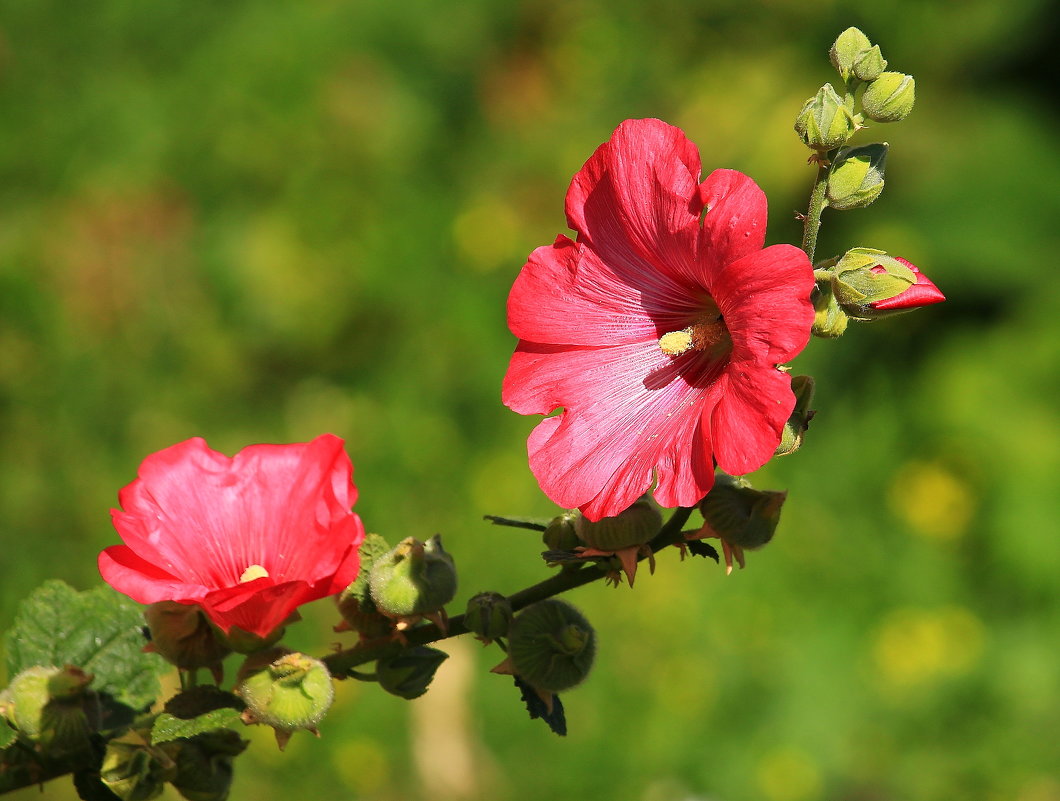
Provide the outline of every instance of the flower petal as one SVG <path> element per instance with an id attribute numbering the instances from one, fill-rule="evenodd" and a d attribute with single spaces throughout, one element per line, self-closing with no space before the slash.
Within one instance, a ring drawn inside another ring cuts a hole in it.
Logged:
<path id="1" fill-rule="evenodd" d="M 813 269 L 806 254 L 800 249 L 790 245 L 776 245 L 754 252 L 721 268 L 715 275 L 710 289 L 721 311 L 734 343 L 733 361 L 752 359 L 770 367 L 790 361 L 803 349 L 809 340 L 814 313 L 810 298 L 814 285 Z"/>
<path id="2" fill-rule="evenodd" d="M 155 564 L 145 559 L 124 544 L 106 548 L 98 556 L 98 568 L 104 581 L 140 603 L 148 604 L 166 600 L 172 600 L 182 603 L 195 603 L 205 595 L 206 589 L 198 583 L 189 584 L 170 574 Z"/>
<path id="3" fill-rule="evenodd" d="M 707 209 L 703 217 L 703 231 L 699 241 L 699 260 L 708 274 L 729 263 L 760 250 L 764 244 L 767 219 L 767 201 L 764 193 L 751 178 L 735 170 L 719 169 L 712 172 L 699 188 L 701 201 Z"/>
<path id="4" fill-rule="evenodd" d="M 795 406 L 795 397 L 790 388 L 790 376 L 774 368 L 761 368 L 746 362 L 731 362 L 726 372 L 724 389 L 719 394 L 719 400 L 710 413 L 710 426 L 714 440 L 714 455 L 720 468 L 733 475 L 743 475 L 762 467 L 773 455 L 780 442 L 783 428 Z"/>
<path id="5" fill-rule="evenodd" d="M 668 504 L 694 505 L 712 485 L 713 467 L 709 455 L 709 439 L 696 429 L 712 383 L 723 367 L 694 352 L 675 358 L 664 355 L 653 342 L 607 348 L 559 350 L 521 343 L 509 370 L 511 394 L 505 400 L 516 410 L 550 411 L 560 405 L 567 408 L 560 416 L 545 419 L 533 432 L 528 442 L 530 466 L 546 494 L 561 506 L 579 507 L 591 519 L 619 514 L 649 488 L 657 469 L 659 484 L 655 495 Z"/>
<path id="6" fill-rule="evenodd" d="M 518 276 L 508 299 L 508 324 L 515 336 L 534 342 L 574 345 L 610 345 L 657 340 L 662 333 L 683 328 L 690 324 L 697 311 L 697 287 L 680 284 L 656 270 L 630 269 L 622 264 L 605 264 L 590 247 L 560 235 L 553 245 L 536 249 Z"/>
<path id="7" fill-rule="evenodd" d="M 699 216 L 703 206 L 698 185 L 701 165 L 698 151 L 681 130 L 656 119 L 624 121 L 574 177 L 567 194 L 566 205 L 568 224 L 579 233 L 578 240 L 590 245 L 605 263 L 626 269 L 653 272 L 660 271 L 679 283 L 695 283 L 697 274 L 695 261 L 699 231 Z"/>

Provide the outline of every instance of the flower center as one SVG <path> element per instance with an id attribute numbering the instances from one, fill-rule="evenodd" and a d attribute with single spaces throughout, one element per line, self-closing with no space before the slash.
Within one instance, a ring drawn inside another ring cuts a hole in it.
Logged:
<path id="1" fill-rule="evenodd" d="M 671 356 L 677 356 L 693 350 L 707 353 L 712 356 L 719 356 L 731 350 L 732 343 L 729 332 L 721 316 L 712 319 L 702 320 L 682 330 L 667 333 L 660 338 L 658 342 L 661 352 Z"/>
<path id="2" fill-rule="evenodd" d="M 262 566 L 254 563 L 244 570 L 239 579 L 239 583 L 247 583 L 263 577 L 269 577 L 268 571 Z"/>

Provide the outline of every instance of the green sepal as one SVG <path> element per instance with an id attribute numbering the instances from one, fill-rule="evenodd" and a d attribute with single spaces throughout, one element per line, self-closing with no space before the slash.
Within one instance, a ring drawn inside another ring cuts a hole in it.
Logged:
<path id="1" fill-rule="evenodd" d="M 45 583 L 19 604 L 13 627 L 4 636 L 8 673 L 13 676 L 34 665 L 75 665 L 95 675 L 92 687 L 135 709 L 149 705 L 160 692 L 158 677 L 170 668 L 159 656 L 142 652 L 144 644 L 142 607 L 105 585 L 80 593 L 60 580 L 52 580 Z"/>
<path id="2" fill-rule="evenodd" d="M 795 122 L 794 129 L 803 143 L 819 152 L 831 150 L 844 144 L 852 137 L 859 127 L 851 111 L 830 83 L 826 83 L 815 96 L 806 101 Z"/>

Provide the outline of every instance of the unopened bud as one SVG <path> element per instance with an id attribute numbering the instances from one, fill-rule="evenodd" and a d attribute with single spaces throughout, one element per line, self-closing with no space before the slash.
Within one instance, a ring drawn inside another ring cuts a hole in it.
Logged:
<path id="1" fill-rule="evenodd" d="M 887 61 L 883 58 L 879 46 L 874 46 L 863 52 L 857 57 L 853 67 L 853 75 L 858 79 L 866 82 L 875 80 L 886 69 Z"/>
<path id="2" fill-rule="evenodd" d="M 814 389 L 814 381 L 811 376 L 802 375 L 791 378 L 791 388 L 796 400 L 795 406 L 783 430 L 781 441 L 774 455 L 778 456 L 791 454 L 798 450 L 802 443 L 805 432 L 815 412 L 809 408 L 813 401 Z"/>
<path id="3" fill-rule="evenodd" d="M 246 748 L 247 742 L 241 738 L 237 732 L 229 729 L 221 729 L 192 737 L 165 743 L 160 747 L 175 761 L 175 772 L 170 781 L 187 801 L 225 801 L 228 797 L 233 777 L 233 759 Z"/>
<path id="4" fill-rule="evenodd" d="M 833 44 L 829 52 L 831 62 L 845 82 L 849 79 L 860 56 L 872 47 L 870 40 L 861 30 L 855 27 L 849 27 L 840 34 Z"/>
<path id="5" fill-rule="evenodd" d="M 276 729 L 278 734 L 288 734 L 299 729 L 314 730 L 330 707 L 334 696 L 333 680 L 322 661 L 301 653 L 274 649 L 250 656 L 239 671 L 240 680 L 235 692 L 248 704 L 243 718 L 249 723 L 263 723 Z M 280 737 L 281 747 L 286 741 L 286 737 Z"/>
<path id="6" fill-rule="evenodd" d="M 943 301 L 945 297 L 934 283 L 913 264 L 902 258 L 889 256 L 885 252 L 868 248 L 853 248 L 843 256 L 833 270 L 833 291 L 840 306 L 849 317 L 863 321 L 873 320 Z"/>
<path id="7" fill-rule="evenodd" d="M 410 537 L 405 539 L 373 565 L 369 578 L 371 597 L 379 611 L 391 617 L 405 617 L 436 612 L 454 597 L 457 587 L 457 574 L 452 557 L 443 550 L 440 535 L 435 535 L 425 543 Z"/>
<path id="8" fill-rule="evenodd" d="M 560 692 L 576 686 L 589 674 L 595 654 L 595 632 L 585 617 L 570 604 L 558 599 L 549 599 L 534 604 L 519 613 L 513 621 L 509 634 L 509 655 L 516 674 L 536 689 L 547 692 Z"/>
<path id="9" fill-rule="evenodd" d="M 51 666 L 33 666 L 18 674 L 0 696 L 0 712 L 27 739 L 37 742 L 53 756 L 85 750 L 90 746 L 90 727 L 83 704 L 93 677 L 79 668 L 68 665 L 62 668 Z"/>
<path id="10" fill-rule="evenodd" d="M 705 521 L 712 531 L 724 541 L 742 549 L 755 549 L 763 546 L 771 540 L 779 523 L 781 508 L 786 498 L 785 492 L 755 490 L 748 481 L 719 471 L 712 489 L 700 503 L 699 508 Z"/>
<path id="11" fill-rule="evenodd" d="M 379 612 L 371 598 L 369 579 L 372 566 L 389 551 L 390 547 L 379 534 L 369 533 L 359 548 L 360 570 L 357 577 L 336 599 L 339 611 L 343 618 L 344 623 L 335 630 L 353 630 L 358 632 L 362 638 L 371 639 L 388 635 L 393 630 L 393 621 Z"/>
<path id="12" fill-rule="evenodd" d="M 591 521 L 580 514 L 573 522 L 575 532 L 581 541 L 590 548 L 605 551 L 614 551 L 647 543 L 658 533 L 662 523 L 662 515 L 655 503 L 648 496 L 644 496 L 616 516 L 603 518 L 597 521 Z"/>
<path id="13" fill-rule="evenodd" d="M 376 668 L 376 677 L 381 687 L 390 693 L 409 700 L 422 696 L 426 692 L 439 666 L 448 658 L 448 653 L 425 646 L 416 646 L 404 650 L 396 656 L 378 660 Z"/>
<path id="14" fill-rule="evenodd" d="M 151 635 L 150 649 L 181 669 L 189 670 L 206 667 L 218 671 L 222 660 L 231 653 L 231 648 L 209 622 L 198 606 L 166 601 L 147 605 L 144 616 Z"/>
<path id="15" fill-rule="evenodd" d="M 582 544 L 576 532 L 575 521 L 582 517 L 582 513 L 576 509 L 561 514 L 552 519 L 542 535 L 543 542 L 550 550 L 559 551 L 570 551 Z"/>
<path id="16" fill-rule="evenodd" d="M 884 190 L 884 176 L 888 145 L 884 143 L 877 143 L 858 147 L 842 148 L 837 154 L 828 173 L 826 196 L 830 207 L 839 210 L 846 210 L 866 207 L 874 201 Z"/>
<path id="17" fill-rule="evenodd" d="M 915 101 L 915 82 L 912 76 L 896 72 L 883 72 L 868 85 L 862 97 L 862 106 L 866 116 L 877 122 L 893 122 L 902 120 L 912 111 Z"/>
<path id="18" fill-rule="evenodd" d="M 510 602 L 504 595 L 494 592 L 483 592 L 472 597 L 468 602 L 464 617 L 464 625 L 481 639 L 488 641 L 507 635 L 512 620 L 513 614 Z"/>
<path id="19" fill-rule="evenodd" d="M 824 85 L 815 96 L 807 100 L 797 118 L 794 128 L 804 144 L 820 152 L 830 150 L 845 144 L 857 130 L 858 126 L 850 110 L 829 83 Z"/>
<path id="20" fill-rule="evenodd" d="M 814 319 L 811 330 L 813 335 L 827 339 L 839 338 L 845 331 L 849 321 L 848 317 L 839 306 L 833 293 L 830 279 L 818 282 L 812 297 L 815 311 Z"/>
<path id="21" fill-rule="evenodd" d="M 150 750 L 144 746 L 112 741 L 107 746 L 100 768 L 100 780 L 116 796 L 123 801 L 147 801 L 161 795 L 165 782 L 175 776 L 176 764 L 160 749 Z"/>

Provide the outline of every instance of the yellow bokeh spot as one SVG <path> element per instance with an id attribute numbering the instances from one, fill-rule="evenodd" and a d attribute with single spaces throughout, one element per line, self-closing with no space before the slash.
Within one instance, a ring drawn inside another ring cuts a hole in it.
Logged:
<path id="1" fill-rule="evenodd" d="M 889 503 L 895 514 L 909 525 L 913 531 L 927 538 L 944 541 L 955 540 L 964 534 L 973 516 L 975 503 L 972 492 L 966 483 L 942 466 L 934 463 L 912 462 L 903 466 L 896 474 L 889 490 Z"/>
<path id="2" fill-rule="evenodd" d="M 336 746 L 331 754 L 334 768 L 342 778 L 346 787 L 350 789 L 353 797 L 372 796 L 385 790 L 390 778 L 389 762 L 385 753 L 375 741 L 365 738 L 356 738 Z"/>
<path id="3" fill-rule="evenodd" d="M 796 748 L 785 747 L 766 753 L 759 761 L 756 772 L 758 783 L 764 795 L 771 801 L 803 801 L 820 798 L 822 782 L 819 769 L 809 755 Z"/>
<path id="4" fill-rule="evenodd" d="M 266 568 L 258 564 L 253 564 L 246 568 L 241 575 L 239 579 L 239 583 L 245 583 L 253 581 L 259 578 L 268 577 L 270 576 Z"/>
<path id="5" fill-rule="evenodd" d="M 913 609 L 894 610 L 884 621 L 877 631 L 873 645 L 873 660 L 885 689 L 900 691 L 962 674 L 971 669 L 979 658 L 983 649 L 985 635 L 982 622 L 970 611 L 961 607 L 951 606 L 935 610 Z"/>

